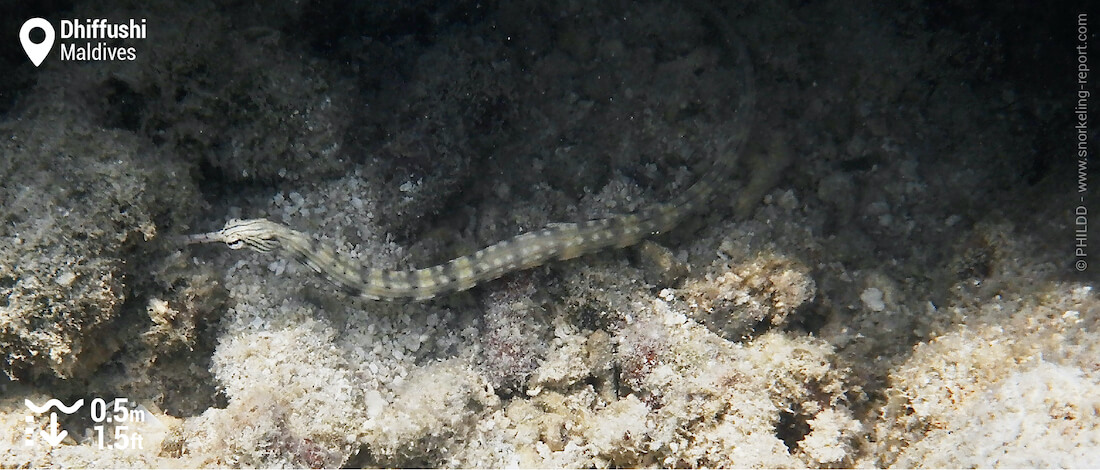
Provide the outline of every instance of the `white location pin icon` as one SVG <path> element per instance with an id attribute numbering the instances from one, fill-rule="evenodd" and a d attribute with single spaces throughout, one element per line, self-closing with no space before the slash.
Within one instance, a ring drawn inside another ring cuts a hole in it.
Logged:
<path id="1" fill-rule="evenodd" d="M 55 37 L 55 32 L 51 24 L 46 19 L 40 18 L 32 18 L 24 22 L 20 30 L 20 40 L 25 52 L 35 66 L 37 67 L 42 63 L 49 53 L 52 47 Z M 42 29 L 45 34 L 45 38 L 42 42 L 38 43 L 33 42 L 30 37 L 30 32 L 36 28 Z"/>

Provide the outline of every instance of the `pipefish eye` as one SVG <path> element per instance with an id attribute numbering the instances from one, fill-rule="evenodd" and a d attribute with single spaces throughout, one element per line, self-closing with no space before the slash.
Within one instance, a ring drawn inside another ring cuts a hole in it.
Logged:
<path id="1" fill-rule="evenodd" d="M 227 241 L 226 244 L 229 248 L 235 250 L 243 248 L 245 245 L 244 241 L 240 239 L 234 239 L 236 240 Z"/>

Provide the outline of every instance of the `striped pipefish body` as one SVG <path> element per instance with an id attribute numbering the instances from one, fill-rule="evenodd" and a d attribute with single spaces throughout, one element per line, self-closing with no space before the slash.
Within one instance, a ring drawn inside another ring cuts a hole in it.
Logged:
<path id="1" fill-rule="evenodd" d="M 672 200 L 634 213 L 578 223 L 560 223 L 499 242 L 471 254 L 428 268 L 408 270 L 365 269 L 337 255 L 335 250 L 316 241 L 306 234 L 265 219 L 230 220 L 222 229 L 214 232 L 183 236 L 186 243 L 224 243 L 233 249 L 248 248 L 261 252 L 276 251 L 305 265 L 350 295 L 379 300 L 410 299 L 423 300 L 447 293 L 466 290 L 480 283 L 498 278 L 510 272 L 535 267 L 553 260 L 565 260 L 610 247 L 626 247 L 647 237 L 673 228 L 685 217 L 706 204 L 731 175 L 736 161 L 736 151 L 744 142 L 755 98 L 752 82 L 752 71 L 744 45 L 727 34 L 727 41 L 735 50 L 741 90 L 737 99 L 736 116 L 738 131 L 724 133 L 715 140 L 723 140 L 730 145 L 716 144 L 721 149 L 699 180 Z"/>
<path id="2" fill-rule="evenodd" d="M 338 256 L 334 249 L 316 241 L 307 234 L 266 219 L 232 219 L 220 231 L 183 237 L 190 243 L 223 242 L 232 249 L 249 248 L 259 252 L 277 251 L 305 265 L 350 295 L 376 300 L 407 299 L 425 300 L 445 293 L 463 291 L 485 281 L 496 279 L 510 272 L 539 266 L 551 260 L 565 260 L 608 247 L 625 247 L 636 243 L 644 237 L 670 229 L 685 213 L 672 206 L 661 205 L 642 213 L 584 222 L 555 224 L 542 230 L 529 232 L 484 248 L 474 253 L 428 268 L 409 270 L 362 269 Z"/>

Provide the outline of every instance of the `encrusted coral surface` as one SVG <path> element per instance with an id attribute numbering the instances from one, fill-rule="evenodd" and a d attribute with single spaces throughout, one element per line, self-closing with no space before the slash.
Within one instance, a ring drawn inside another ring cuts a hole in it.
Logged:
<path id="1" fill-rule="evenodd" d="M 13 40 L 0 45 L 6 75 L 0 81 L 0 340 L 5 378 L 0 378 L 0 466 L 489 467 L 577 467 L 1100 466 L 1100 345 L 1096 276 L 1071 271 L 1070 166 L 1045 157 L 1062 146 L 1055 96 L 1040 64 L 1070 62 L 1046 42 L 1054 9 L 1006 6 L 980 13 L 964 5 L 768 2 L 726 5 L 705 13 L 677 2 L 365 2 L 277 2 L 141 6 L 120 2 L 75 2 L 62 12 L 10 6 L 0 23 L 13 38 L 24 18 L 149 18 L 149 38 L 135 42 L 135 62 L 47 62 L 33 71 Z M 215 229 L 230 217 L 266 217 L 307 233 L 364 267 L 424 267 L 543 225 L 630 212 L 670 199 L 690 185 L 715 157 L 705 136 L 730 129 L 738 90 L 733 55 L 715 28 L 725 24 L 744 40 L 755 64 L 757 107 L 736 173 L 707 210 L 637 249 L 611 250 L 515 273 L 468 291 L 428 302 L 373 302 L 347 297 L 292 260 L 220 246 L 182 246 L 170 236 Z M 24 399 L 43 404 L 50 396 L 63 400 L 123 397 L 142 406 L 147 420 L 129 430 L 144 437 L 142 448 L 101 449 L 89 419 L 62 418 L 70 437 L 57 448 L 24 444 L 25 430 L 49 430 L 43 416 L 28 423 Z"/>

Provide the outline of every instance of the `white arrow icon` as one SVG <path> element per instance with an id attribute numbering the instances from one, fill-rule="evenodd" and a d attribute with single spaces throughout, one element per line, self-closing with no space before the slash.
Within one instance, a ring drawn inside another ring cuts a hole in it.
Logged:
<path id="1" fill-rule="evenodd" d="M 50 420 L 49 433 L 45 430 L 39 431 L 44 440 L 53 447 L 58 446 L 67 435 L 67 431 L 63 430 L 58 433 L 59 426 L 57 422 L 57 414 L 54 412 L 50 412 Z"/>
<path id="2" fill-rule="evenodd" d="M 20 40 L 25 52 L 35 66 L 37 67 L 42 63 L 49 53 L 52 47 L 55 37 L 55 32 L 51 24 L 46 20 L 42 18 L 31 18 L 24 23 L 20 30 Z M 30 32 L 36 28 L 42 29 L 45 34 L 45 38 L 42 42 L 38 43 L 33 42 L 30 37 Z"/>

